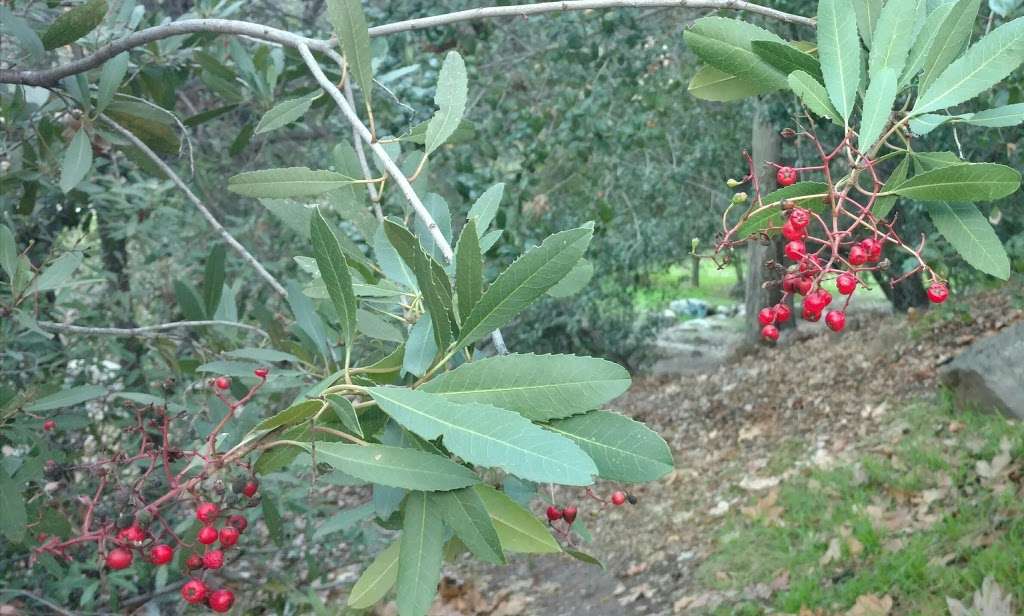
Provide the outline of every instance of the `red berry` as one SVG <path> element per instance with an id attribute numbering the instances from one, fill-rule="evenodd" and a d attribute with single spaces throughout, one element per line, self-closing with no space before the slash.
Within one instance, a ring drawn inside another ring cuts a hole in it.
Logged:
<path id="1" fill-rule="evenodd" d="M 186 567 L 191 570 L 192 569 L 198 569 L 203 566 L 203 562 L 202 557 L 198 554 L 192 553 L 188 558 L 186 562 Z"/>
<path id="2" fill-rule="evenodd" d="M 768 325 L 774 323 L 777 317 L 776 316 L 774 308 L 770 307 L 767 307 L 760 310 L 758 314 L 758 321 L 763 325 Z"/>
<path id="3" fill-rule="evenodd" d="M 146 532 L 134 523 L 133 525 L 123 529 L 117 533 L 117 538 L 125 542 L 134 543 L 138 543 L 144 541 L 146 538 Z"/>
<path id="4" fill-rule="evenodd" d="M 825 320 L 827 326 L 834 331 L 838 332 L 843 330 L 845 326 L 845 312 L 838 310 L 832 310 L 827 313 Z"/>
<path id="5" fill-rule="evenodd" d="M 814 273 L 821 270 L 821 263 L 819 258 L 815 255 L 806 255 L 799 261 L 799 272 L 804 273 Z"/>
<path id="6" fill-rule="evenodd" d="M 793 261 L 800 261 L 806 253 L 806 247 L 803 241 L 797 240 L 788 242 L 785 246 L 784 251 L 786 257 Z"/>
<path id="7" fill-rule="evenodd" d="M 855 266 L 860 266 L 867 262 L 868 256 L 868 252 L 860 245 L 855 245 L 849 249 L 849 262 Z"/>
<path id="8" fill-rule="evenodd" d="M 223 566 L 224 560 L 224 556 L 223 551 L 216 549 L 206 552 L 203 556 L 203 565 L 208 569 L 218 569 Z"/>
<path id="9" fill-rule="evenodd" d="M 173 559 L 174 551 L 169 545 L 164 544 L 160 544 L 151 549 L 149 557 L 152 564 L 157 565 L 163 565 L 168 563 Z"/>
<path id="10" fill-rule="evenodd" d="M 810 223 L 810 214 L 806 209 L 800 208 L 796 208 L 791 211 L 789 218 L 789 222 L 797 229 L 803 229 Z"/>
<path id="11" fill-rule="evenodd" d="M 796 292 L 798 284 L 800 280 L 800 276 L 794 273 L 786 273 L 782 279 L 782 288 L 785 293 L 792 293 Z"/>
<path id="12" fill-rule="evenodd" d="M 208 545 L 212 544 L 218 540 L 218 531 L 211 526 L 203 526 L 197 534 L 197 539 L 201 544 Z"/>
<path id="13" fill-rule="evenodd" d="M 942 283 L 936 282 L 929 286 L 927 290 L 927 295 L 930 301 L 937 304 L 943 303 L 948 298 L 949 292 L 947 286 Z"/>
<path id="14" fill-rule="evenodd" d="M 240 535 L 239 531 L 235 528 L 231 526 L 226 526 L 220 529 L 219 537 L 221 545 L 225 547 L 231 547 L 237 543 Z"/>
<path id="15" fill-rule="evenodd" d="M 228 524 L 235 529 L 240 533 L 244 532 L 247 527 L 247 520 L 244 515 L 236 514 L 230 516 L 228 520 Z"/>
<path id="16" fill-rule="evenodd" d="M 567 523 L 571 525 L 574 521 L 577 515 L 577 508 L 572 506 L 565 508 L 562 513 L 563 518 Z"/>
<path id="17" fill-rule="evenodd" d="M 795 226 L 791 220 L 789 220 L 783 224 L 781 232 L 784 237 L 788 240 L 794 241 L 797 240 L 801 240 L 806 237 L 806 233 L 803 228 Z"/>
<path id="18" fill-rule="evenodd" d="M 779 331 L 777 327 L 773 325 L 766 325 L 761 329 L 761 334 L 762 338 L 768 341 L 777 341 L 779 337 Z"/>
<path id="19" fill-rule="evenodd" d="M 193 605 L 203 602 L 207 594 L 207 587 L 201 580 L 195 579 L 191 579 L 182 586 L 181 595 L 186 602 Z"/>
<path id="20" fill-rule="evenodd" d="M 881 258 L 883 245 L 881 241 L 875 238 L 867 238 L 861 242 L 861 245 L 868 254 L 868 262 L 878 262 Z"/>
<path id="21" fill-rule="evenodd" d="M 133 554 L 130 550 L 124 548 L 118 547 L 109 552 L 105 560 L 106 566 L 111 569 L 115 570 L 119 570 L 127 568 L 132 564 Z"/>
<path id="22" fill-rule="evenodd" d="M 219 514 L 219 509 L 216 504 L 208 502 L 203 502 L 197 506 L 195 513 L 197 519 L 206 524 L 212 524 L 217 518 Z"/>
<path id="23" fill-rule="evenodd" d="M 852 273 L 844 272 L 837 278 L 836 282 L 837 288 L 840 294 L 847 295 L 853 293 L 856 288 L 858 280 Z"/>
<path id="24" fill-rule="evenodd" d="M 47 432 L 53 431 L 57 426 L 56 421 L 52 419 L 46 419 L 43 424 L 43 430 Z"/>
<path id="25" fill-rule="evenodd" d="M 251 497 L 255 495 L 259 487 L 259 483 L 255 480 L 249 480 L 244 486 L 242 492 L 247 497 Z"/>
<path id="26" fill-rule="evenodd" d="M 546 516 L 550 523 L 563 518 L 563 514 L 562 510 L 557 507 L 553 506 L 549 506 L 546 511 Z"/>
<path id="27" fill-rule="evenodd" d="M 826 306 L 828 302 L 819 290 L 808 295 L 804 301 L 804 308 L 810 312 L 821 312 Z"/>
<path id="28" fill-rule="evenodd" d="M 776 323 L 782 323 L 787 322 L 791 318 L 792 312 L 789 306 L 783 303 L 779 303 L 774 307 L 776 318 Z"/>
<path id="29" fill-rule="evenodd" d="M 226 589 L 219 589 L 210 594 L 208 602 L 209 608 L 215 612 L 223 613 L 230 610 L 234 602 L 234 596 L 232 592 Z"/>
<path id="30" fill-rule="evenodd" d="M 779 185 L 784 187 L 791 185 L 796 182 L 798 175 L 797 171 L 790 167 L 780 167 L 777 172 L 777 181 Z"/>
<path id="31" fill-rule="evenodd" d="M 820 320 L 821 315 L 821 311 L 811 311 L 805 302 L 803 307 L 801 315 L 803 319 L 807 321 L 814 322 Z"/>
<path id="32" fill-rule="evenodd" d="M 611 503 L 616 506 L 620 506 L 625 503 L 627 498 L 624 492 L 619 491 L 615 491 L 611 496 Z"/>
<path id="33" fill-rule="evenodd" d="M 801 276 L 798 281 L 796 290 L 800 295 L 805 296 L 809 293 L 813 285 L 813 278 L 810 276 Z"/>
<path id="34" fill-rule="evenodd" d="M 258 368 L 254 370 L 254 375 L 258 378 L 262 379 L 266 379 L 269 373 L 269 368 Z"/>
<path id="35" fill-rule="evenodd" d="M 219 389 L 223 390 L 227 390 L 230 386 L 230 378 L 222 376 L 216 378 L 214 382 L 215 386 Z"/>

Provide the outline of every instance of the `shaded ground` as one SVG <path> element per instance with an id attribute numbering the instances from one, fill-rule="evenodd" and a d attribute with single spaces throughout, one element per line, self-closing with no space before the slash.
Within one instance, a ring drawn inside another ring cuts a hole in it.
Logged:
<path id="1" fill-rule="evenodd" d="M 707 564 L 722 545 L 721 536 L 728 522 L 744 507 L 772 511 L 771 489 L 815 470 L 841 467 L 862 453 L 879 449 L 878 434 L 901 428 L 902 413 L 913 401 L 934 401 L 937 394 L 936 370 L 969 343 L 1021 319 L 1019 288 L 1012 293 L 986 294 L 965 305 L 952 302 L 927 314 L 888 316 L 868 311 L 851 315 L 843 335 L 825 334 L 820 327 L 802 327 L 775 349 L 763 349 L 696 374 L 640 380 L 615 406 L 660 431 L 673 449 L 677 470 L 662 481 L 637 488 L 638 506 L 603 510 L 594 501 L 581 501 L 581 514 L 595 538 L 585 549 L 605 561 L 606 571 L 563 557 L 521 559 L 506 569 L 492 569 L 461 560 L 447 569 L 452 578 L 433 614 L 651 614 L 700 613 L 714 606 L 752 601 L 755 606 L 789 587 L 788 578 L 742 589 L 718 590 L 729 587 L 729 572 L 708 572 Z M 948 419 L 935 417 L 934 434 L 950 427 Z M 563 504 L 574 498 L 567 491 L 556 496 Z M 1009 489 L 1020 490 L 1020 473 Z M 598 486 L 606 493 L 614 486 Z"/>

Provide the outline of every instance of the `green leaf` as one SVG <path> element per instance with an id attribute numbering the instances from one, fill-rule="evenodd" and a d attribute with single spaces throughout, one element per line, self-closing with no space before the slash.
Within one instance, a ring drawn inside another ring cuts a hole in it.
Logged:
<path id="1" fill-rule="evenodd" d="M 888 0 L 883 7 L 875 27 L 868 60 L 869 74 L 872 82 L 880 78 L 881 71 L 888 69 L 892 71 L 894 84 L 904 69 L 910 50 L 915 40 L 912 34 L 915 30 L 915 26 L 924 21 L 926 9 L 925 0 Z"/>
<path id="2" fill-rule="evenodd" d="M 798 49 L 790 44 L 764 40 L 753 40 L 751 44 L 752 49 L 757 56 L 787 76 L 796 71 L 802 71 L 812 76 L 819 82 L 823 81 L 820 64 L 815 57 Z"/>
<path id="3" fill-rule="evenodd" d="M 892 190 L 896 186 L 904 182 L 908 176 L 910 156 L 904 156 L 886 181 L 882 188 L 881 192 L 887 192 Z M 896 202 L 898 198 L 896 195 L 892 195 L 877 198 L 872 208 L 874 215 L 880 219 L 888 216 Z"/>
<path id="4" fill-rule="evenodd" d="M 70 44 L 85 36 L 92 31 L 103 21 L 108 9 L 107 0 L 86 0 L 88 1 L 59 15 L 40 37 L 45 49 L 50 50 Z"/>
<path id="5" fill-rule="evenodd" d="M 361 0 L 327 0 L 328 17 L 339 40 L 343 54 L 353 77 L 363 93 L 367 108 L 371 106 L 373 81 L 372 58 L 368 28 Z"/>
<path id="6" fill-rule="evenodd" d="M 197 292 L 192 285 L 180 280 L 176 280 L 173 284 L 176 302 L 184 317 L 188 320 L 202 320 L 206 318 L 205 310 Z"/>
<path id="7" fill-rule="evenodd" d="M 389 547 L 382 551 L 366 569 L 351 590 L 346 604 L 353 609 L 368 609 L 383 598 L 395 584 L 397 580 L 400 549 L 400 541 L 395 541 Z"/>
<path id="8" fill-rule="evenodd" d="M 958 105 L 988 90 L 1014 71 L 1024 60 L 1024 16 L 999 26 L 968 49 L 966 53 L 946 68 L 919 97 L 912 111 L 912 116 Z"/>
<path id="9" fill-rule="evenodd" d="M 406 265 L 394 247 L 390 242 L 385 232 L 385 225 L 379 225 L 376 230 L 373 239 L 373 251 L 378 264 L 386 277 L 392 281 L 410 290 L 418 289 L 412 268 Z"/>
<path id="10" fill-rule="evenodd" d="M 10 543 L 20 543 L 24 537 L 26 528 L 27 518 L 25 502 L 18 485 L 7 473 L 4 467 L 0 464 L 0 530 Z"/>
<path id="11" fill-rule="evenodd" d="M 458 346 L 471 344 L 492 331 L 505 325 L 520 312 L 566 276 L 584 254 L 593 234 L 593 227 L 586 226 L 550 235 L 541 245 L 530 250 L 514 262 L 496 278 L 494 282 L 485 292 L 464 322 Z"/>
<path id="12" fill-rule="evenodd" d="M 566 549 L 565 553 L 577 560 L 592 565 L 596 566 L 602 569 L 606 568 L 604 564 L 597 558 L 587 553 L 574 549 Z"/>
<path id="13" fill-rule="evenodd" d="M 435 193 L 428 193 L 423 200 L 423 204 L 434 221 L 441 234 L 451 246 L 452 226 L 450 209 L 444 198 Z M 417 215 L 413 223 L 413 228 L 423 250 L 430 255 L 439 263 L 445 261 L 445 257 L 426 224 Z"/>
<path id="14" fill-rule="evenodd" d="M 261 499 L 263 518 L 269 534 L 274 543 L 281 547 L 284 543 L 283 528 L 281 515 L 275 497 L 265 491 L 261 492 Z"/>
<path id="15" fill-rule="evenodd" d="M 438 356 L 438 347 L 432 334 L 433 330 L 430 313 L 421 316 L 412 326 L 409 335 L 402 367 L 404 371 L 419 377 L 425 374 Z"/>
<path id="16" fill-rule="evenodd" d="M 325 396 L 335 412 L 336 416 L 351 433 L 360 438 L 365 438 L 362 426 L 357 413 L 351 401 L 343 396 L 335 394 Z"/>
<path id="17" fill-rule="evenodd" d="M 18 256 L 17 243 L 14 234 L 8 226 L 0 224 L 0 265 L 7 275 L 9 283 L 15 279 L 15 273 L 18 267 Z"/>
<path id="18" fill-rule="evenodd" d="M 899 195 L 922 201 L 962 201 L 971 202 L 995 200 L 1012 194 L 1020 187 L 1021 173 L 1007 166 L 991 163 L 969 163 L 948 166 L 918 174 L 894 188 L 893 192 Z"/>
<path id="19" fill-rule="evenodd" d="M 356 312 L 356 322 L 359 332 L 363 335 L 373 339 L 399 343 L 404 342 L 405 338 L 403 331 L 395 324 L 393 320 L 387 320 L 375 313 L 367 310 L 359 309 Z"/>
<path id="20" fill-rule="evenodd" d="M 315 196 L 348 185 L 358 180 L 335 172 L 323 170 L 313 170 L 306 167 L 291 167 L 271 169 L 241 173 L 229 178 L 227 190 L 248 197 L 279 199 Z"/>
<path id="21" fill-rule="evenodd" d="M 323 407 L 323 402 L 316 400 L 304 400 L 260 422 L 253 430 L 260 431 L 271 430 L 278 427 L 300 423 L 310 418 L 319 412 Z"/>
<path id="22" fill-rule="evenodd" d="M 456 272 L 455 281 L 459 315 L 462 320 L 466 319 L 482 295 L 483 279 L 483 259 L 481 254 L 475 218 L 470 217 L 462 230 L 456 249 Z"/>
<path id="23" fill-rule="evenodd" d="M 853 7 L 857 24 L 857 28 L 865 45 L 870 49 L 872 45 L 872 41 L 874 37 L 874 31 L 882 9 L 883 0 L 852 0 Z"/>
<path id="24" fill-rule="evenodd" d="M 502 468 L 512 474 L 528 480 L 573 485 L 590 485 L 596 469 L 592 461 L 568 439 L 546 432 L 516 413 L 489 405 L 477 403 L 456 404 L 441 396 L 422 391 L 396 387 L 372 387 L 367 390 L 381 409 L 406 429 L 427 440 L 443 437 L 445 447 L 454 454 L 475 465 Z"/>
<path id="25" fill-rule="evenodd" d="M 894 68 L 886 67 L 873 73 L 864 99 L 860 132 L 858 138 L 858 149 L 866 154 L 879 139 L 889 123 L 897 93 L 898 72 Z M 876 45 L 873 49 L 879 49 L 881 45 Z"/>
<path id="26" fill-rule="evenodd" d="M 85 130 L 80 128 L 72 138 L 65 152 L 62 163 L 59 186 L 64 193 L 68 193 L 80 183 L 88 173 L 92 165 L 93 155 L 91 141 Z"/>
<path id="27" fill-rule="evenodd" d="M 436 593 L 443 559 L 444 523 L 432 506 L 427 494 L 423 492 L 412 492 L 406 497 L 398 562 L 397 601 L 399 612 L 402 616 L 424 616 L 430 608 Z"/>
<path id="28" fill-rule="evenodd" d="M 276 362 L 286 362 L 299 363 L 300 359 L 292 354 L 268 348 L 253 348 L 247 347 L 226 352 L 225 355 L 232 358 L 245 359 L 261 362 L 269 363 Z"/>
<path id="29" fill-rule="evenodd" d="M 58 289 L 67 285 L 72 275 L 82 263 L 84 255 L 80 252 L 69 252 L 60 256 L 43 271 L 35 280 L 31 288 L 36 292 L 44 292 Z"/>
<path id="30" fill-rule="evenodd" d="M 207 315 L 214 315 L 221 301 L 224 286 L 226 249 L 222 244 L 217 244 L 211 251 L 206 263 L 203 287 L 204 303 Z"/>
<path id="31" fill-rule="evenodd" d="M 631 381 L 629 374 L 619 365 L 599 358 L 562 355 L 509 354 L 468 362 L 425 383 L 420 389 L 457 403 L 480 403 L 515 411 L 530 420 L 544 421 L 589 411 L 621 395 L 629 388 Z"/>
<path id="32" fill-rule="evenodd" d="M 963 52 L 971 37 L 981 4 L 981 0 L 959 0 L 951 5 L 945 17 L 936 27 L 932 44 L 925 50 L 921 50 L 920 75 L 918 82 L 918 95 L 928 90 L 937 77 Z"/>
<path id="33" fill-rule="evenodd" d="M 1009 127 L 1024 123 L 1024 103 L 1016 103 L 977 112 L 973 114 L 964 121 L 968 124 L 992 128 Z"/>
<path id="34" fill-rule="evenodd" d="M 467 215 L 468 219 L 476 218 L 476 228 L 478 235 L 482 238 L 487 229 L 493 221 L 498 211 L 503 194 L 505 185 L 501 182 L 490 187 L 482 194 L 477 199 L 471 207 Z"/>
<path id="35" fill-rule="evenodd" d="M 451 287 L 443 268 L 431 257 L 424 253 L 418 240 L 408 229 L 390 220 L 384 220 L 384 231 L 390 243 L 413 272 L 431 318 L 436 344 L 439 349 L 446 349 L 453 339 L 452 328 L 454 321 L 452 307 Z"/>
<path id="36" fill-rule="evenodd" d="M 784 40 L 769 31 L 743 21 L 718 17 L 705 17 L 698 20 L 684 34 L 685 41 L 692 51 L 706 63 L 725 73 L 736 76 L 754 88 L 770 91 L 786 87 L 786 76 L 754 53 L 750 42 L 757 40 L 771 41 L 784 44 Z"/>
<path id="37" fill-rule="evenodd" d="M 334 515 L 318 524 L 313 535 L 313 540 L 318 540 L 337 532 L 346 530 L 358 523 L 374 515 L 374 508 L 372 503 L 366 503 L 357 507 L 342 510 Z"/>
<path id="38" fill-rule="evenodd" d="M 24 18 L 16 15 L 4 4 L 0 9 L 0 30 L 9 34 L 16 39 L 34 62 L 38 62 L 41 58 L 44 51 L 44 46 L 39 36 Z"/>
<path id="39" fill-rule="evenodd" d="M 73 406 L 104 396 L 108 392 L 104 387 L 96 385 L 86 385 L 63 390 L 44 397 L 24 406 L 24 410 L 31 412 L 38 412 Z"/>
<path id="40" fill-rule="evenodd" d="M 856 17 L 852 6 L 848 0 L 819 0 L 817 17 L 818 51 L 827 93 L 835 108 L 844 121 L 848 121 L 854 109 L 860 78 L 861 64 L 860 45 L 857 35 Z"/>
<path id="41" fill-rule="evenodd" d="M 705 65 L 700 68 L 691 80 L 688 86 L 688 92 L 696 98 L 703 100 L 722 102 L 729 102 L 773 91 L 777 89 L 770 86 L 760 85 L 747 81 L 737 76 L 727 73 L 709 65 Z"/>
<path id="42" fill-rule="evenodd" d="M 126 74 L 129 67 L 130 57 L 128 52 L 123 52 L 104 63 L 98 86 L 96 102 L 96 110 L 99 114 L 111 103 Z"/>
<path id="43" fill-rule="evenodd" d="M 367 243 L 372 243 L 379 226 L 377 219 L 370 213 L 365 186 L 357 184 L 352 184 L 327 193 L 327 199 L 331 206 L 344 218 L 354 224 Z M 333 150 L 333 156 L 337 172 L 350 177 L 363 177 L 363 173 L 355 150 L 349 142 L 340 142 Z"/>
<path id="44" fill-rule="evenodd" d="M 637 483 L 655 481 L 673 470 L 674 464 L 670 449 L 662 438 L 643 424 L 618 413 L 606 411 L 593 411 L 586 414 L 550 422 L 548 428 L 573 440 L 593 459 L 602 478 L 614 481 Z"/>
<path id="45" fill-rule="evenodd" d="M 922 69 L 931 49 L 935 45 L 938 31 L 944 21 L 957 4 L 953 2 L 940 5 L 928 13 L 919 36 L 914 42 L 909 53 L 903 73 L 900 79 L 900 90 L 904 89 Z"/>
<path id="46" fill-rule="evenodd" d="M 789 186 L 781 188 L 763 197 L 763 203 L 777 205 L 784 200 L 792 200 L 805 209 L 821 213 L 827 207 L 822 202 L 822 198 L 828 194 L 828 188 L 826 184 L 819 182 L 799 182 Z M 736 239 L 742 239 L 771 227 L 780 227 L 784 223 L 781 207 L 768 207 L 749 217 L 738 226 L 736 233 Z"/>
<path id="47" fill-rule="evenodd" d="M 1010 274 L 1010 262 L 1003 244 L 986 218 L 974 204 L 965 203 L 933 202 L 928 205 L 928 213 L 935 227 L 968 264 L 983 272 L 1006 281 Z"/>
<path id="48" fill-rule="evenodd" d="M 569 297 L 579 292 L 588 285 L 594 274 L 595 269 L 593 263 L 585 259 L 580 259 L 570 272 L 558 283 L 548 290 L 547 294 L 556 298 L 564 298 Z"/>
<path id="49" fill-rule="evenodd" d="M 446 56 L 439 74 L 436 94 L 434 99 L 438 109 L 427 126 L 425 144 L 425 154 L 429 155 L 444 143 L 457 129 L 464 115 L 468 93 L 466 66 L 462 58 L 456 51 L 450 51 Z"/>
<path id="50" fill-rule="evenodd" d="M 830 119 L 835 123 L 842 126 L 844 120 L 832 104 L 824 87 L 810 75 L 802 71 L 795 71 L 788 76 L 789 86 L 812 112 L 820 117 Z"/>
<path id="51" fill-rule="evenodd" d="M 458 489 L 476 484 L 480 481 L 471 470 L 444 457 L 410 448 L 381 445 L 361 445 L 318 442 L 316 446 L 317 461 L 327 463 L 338 470 L 357 478 L 391 487 L 425 491 L 442 491 Z M 305 445 L 305 449 L 309 451 L 311 446 Z"/>
<path id="52" fill-rule="evenodd" d="M 356 311 L 356 300 L 347 261 L 335 234 L 318 209 L 311 222 L 311 235 L 314 254 L 324 282 L 338 316 L 346 346 L 350 348 L 356 331 L 357 322 Z"/>
<path id="53" fill-rule="evenodd" d="M 452 135 L 448 137 L 447 143 L 452 144 L 471 142 L 476 137 L 476 128 L 474 124 L 467 119 L 463 118 L 458 125 Z M 409 132 L 402 136 L 397 138 L 401 141 L 406 141 L 417 144 L 424 145 L 426 142 L 426 135 L 430 120 L 426 120 L 412 127 Z"/>
<path id="54" fill-rule="evenodd" d="M 277 129 L 299 119 L 307 112 L 314 101 L 320 96 L 321 92 L 317 91 L 298 98 L 284 100 L 273 107 L 264 114 L 255 128 L 254 134 L 260 134 Z"/>
<path id="55" fill-rule="evenodd" d="M 453 491 L 432 493 L 430 497 L 434 508 L 445 522 L 477 558 L 495 564 L 505 564 L 505 559 L 497 532 L 479 494 L 472 487 Z"/>
<path id="56" fill-rule="evenodd" d="M 544 524 L 529 511 L 504 494 L 485 484 L 479 484 L 472 488 L 479 495 L 493 523 L 503 550 L 516 553 L 556 553 L 562 551 L 560 545 L 552 536 Z"/>

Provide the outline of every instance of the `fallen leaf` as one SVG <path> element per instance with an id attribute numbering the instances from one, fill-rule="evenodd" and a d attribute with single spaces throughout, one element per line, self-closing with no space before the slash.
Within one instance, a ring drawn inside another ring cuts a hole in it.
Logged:
<path id="1" fill-rule="evenodd" d="M 842 554 L 840 538 L 834 537 L 830 542 L 827 550 L 819 560 L 820 566 L 824 566 L 834 561 L 838 561 Z"/>
<path id="2" fill-rule="evenodd" d="M 952 616 L 1013 616 L 1017 613 L 1013 605 L 1014 599 L 1012 595 L 1002 590 L 992 577 L 986 577 L 983 582 L 982 588 L 973 594 L 973 609 L 968 608 L 958 600 L 946 597 L 947 605 Z"/>
<path id="3" fill-rule="evenodd" d="M 861 595 L 851 609 L 846 612 L 846 616 L 887 616 L 891 610 L 893 605 L 893 601 L 891 597 L 887 595 L 880 598 L 875 595 L 872 594 L 868 595 Z"/>

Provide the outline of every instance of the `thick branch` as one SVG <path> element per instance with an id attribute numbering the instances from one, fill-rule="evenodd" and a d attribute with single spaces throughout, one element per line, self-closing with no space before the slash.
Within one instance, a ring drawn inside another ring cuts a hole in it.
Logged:
<path id="1" fill-rule="evenodd" d="M 200 212 L 203 216 L 225 241 L 229 245 L 265 279 L 275 291 L 283 297 L 287 297 L 287 292 L 284 288 L 245 247 L 240 244 L 219 222 L 202 202 L 170 167 L 137 136 L 105 115 L 100 114 L 100 119 L 125 138 L 152 160 L 175 185 L 184 192 L 187 198 Z"/>
<path id="2" fill-rule="evenodd" d="M 119 337 L 141 337 L 158 335 L 161 331 L 209 326 L 233 327 L 249 330 L 268 338 L 270 337 L 268 333 L 257 327 L 251 325 L 229 321 L 215 320 L 203 320 L 199 321 L 180 321 L 157 325 L 128 328 L 90 327 L 43 321 L 37 323 L 41 329 L 62 333 L 67 333 L 89 335 L 101 335 Z"/>

